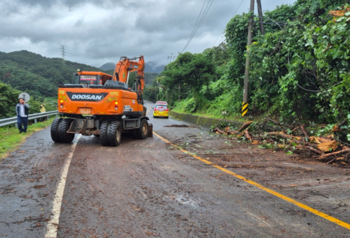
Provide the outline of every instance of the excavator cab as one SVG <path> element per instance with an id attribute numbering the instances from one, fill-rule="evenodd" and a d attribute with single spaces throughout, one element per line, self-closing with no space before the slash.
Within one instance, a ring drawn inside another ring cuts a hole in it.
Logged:
<path id="1" fill-rule="evenodd" d="M 84 87 L 88 87 L 91 85 L 103 85 L 105 84 L 107 80 L 111 80 L 112 78 L 112 76 L 102 72 L 86 71 L 80 71 L 78 68 L 77 73 L 74 74 L 73 77 L 72 83 L 75 85 L 81 85 Z"/>

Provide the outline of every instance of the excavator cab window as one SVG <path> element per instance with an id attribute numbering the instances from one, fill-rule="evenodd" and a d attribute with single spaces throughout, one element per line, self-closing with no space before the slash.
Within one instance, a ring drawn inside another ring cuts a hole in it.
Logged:
<path id="1" fill-rule="evenodd" d="M 80 75 L 80 84 L 91 85 L 97 85 L 99 81 L 99 76 L 97 75 Z"/>
<path id="2" fill-rule="evenodd" d="M 88 85 L 98 85 L 101 76 L 97 75 L 85 75 L 75 74 L 73 77 L 73 84 L 78 84 L 82 85 L 86 87 L 88 87 Z"/>

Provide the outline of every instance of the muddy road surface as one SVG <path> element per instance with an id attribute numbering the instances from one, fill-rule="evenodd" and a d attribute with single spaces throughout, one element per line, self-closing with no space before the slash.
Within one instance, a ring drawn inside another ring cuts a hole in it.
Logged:
<path id="1" fill-rule="evenodd" d="M 280 152 L 275 152 L 213 134 L 209 134 L 207 129 L 203 129 L 184 122 L 171 119 L 153 119 L 150 111 L 149 116 L 156 132 L 153 138 L 142 140 L 133 139 L 131 135 L 123 134 L 122 143 L 117 147 L 102 147 L 98 137 L 76 137 L 72 144 L 56 144 L 51 141 L 49 128 L 36 133 L 8 157 L 0 161 L 0 237 L 350 237 L 350 168 L 328 165 L 305 159 L 299 160 Z M 164 139 L 174 144 L 166 143 Z"/>

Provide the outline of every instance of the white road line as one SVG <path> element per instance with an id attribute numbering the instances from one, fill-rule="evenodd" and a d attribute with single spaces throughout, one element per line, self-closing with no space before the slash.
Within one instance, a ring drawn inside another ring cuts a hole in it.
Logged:
<path id="1" fill-rule="evenodd" d="M 63 167 L 62 172 L 56 191 L 52 209 L 52 215 L 49 222 L 47 223 L 46 230 L 45 238 L 56 238 L 57 236 L 57 232 L 59 223 L 59 219 L 60 215 L 62 202 L 68 173 L 72 158 L 77 144 L 81 136 L 81 134 L 79 134 L 74 143 L 72 146 L 72 150 L 71 151 L 68 155 L 66 159 Z"/>

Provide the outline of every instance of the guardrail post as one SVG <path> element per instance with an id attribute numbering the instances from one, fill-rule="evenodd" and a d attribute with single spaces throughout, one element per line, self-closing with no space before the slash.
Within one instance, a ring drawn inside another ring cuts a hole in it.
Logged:
<path id="1" fill-rule="evenodd" d="M 36 124 L 37 123 L 37 119 L 34 119 L 34 123 Z"/>

